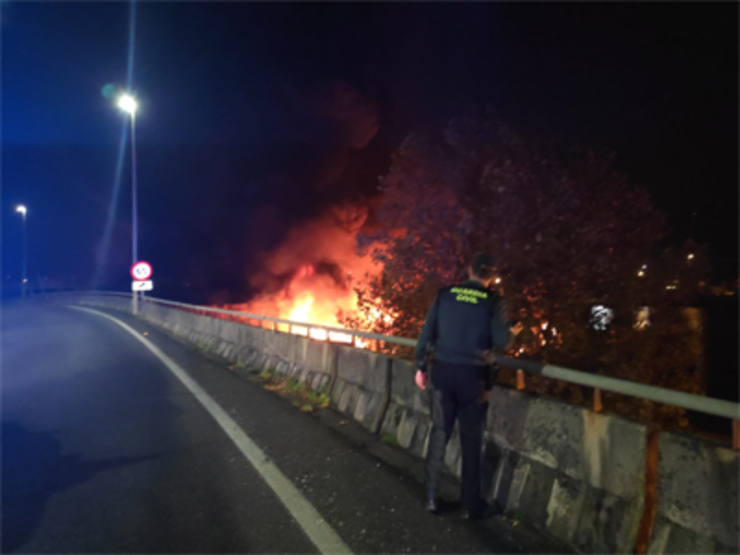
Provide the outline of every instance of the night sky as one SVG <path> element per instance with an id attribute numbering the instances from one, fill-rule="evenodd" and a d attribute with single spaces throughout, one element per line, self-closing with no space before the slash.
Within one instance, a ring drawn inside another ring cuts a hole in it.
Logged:
<path id="1" fill-rule="evenodd" d="M 248 277 L 258 270 L 260 253 L 273 249 L 291 226 L 316 216 L 326 204 L 371 196 L 392 152 L 409 132 L 440 130 L 449 118 L 488 104 L 513 127 L 534 137 L 617 151 L 617 167 L 650 192 L 655 205 L 668 214 L 674 243 L 688 239 L 695 211 L 694 238 L 709 245 L 723 277 L 736 271 L 738 243 L 738 6 L 734 3 L 370 4 L 349 3 L 287 4 L 142 3 L 136 7 L 133 88 L 142 104 L 137 116 L 137 143 L 141 258 L 153 262 L 159 296 L 204 301 L 216 294 L 235 302 L 249 296 Z M 119 146 L 127 118 L 100 91 L 107 83 L 126 87 L 130 12 L 128 3 L 3 3 L 0 24 L 2 40 L 2 283 L 12 283 L 20 273 L 20 217 L 13 211 L 18 202 L 28 205 L 29 276 L 33 285 L 42 277 L 81 287 L 128 288 L 130 257 L 130 158 L 124 158 L 108 256 L 103 267 L 99 253 L 115 188 Z"/>

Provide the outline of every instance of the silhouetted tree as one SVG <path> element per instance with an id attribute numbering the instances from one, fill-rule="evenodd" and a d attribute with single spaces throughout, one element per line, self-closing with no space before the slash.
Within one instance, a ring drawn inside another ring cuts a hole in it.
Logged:
<path id="1" fill-rule="evenodd" d="M 526 325 L 512 354 L 588 371 L 698 393 L 703 391 L 704 375 L 700 357 L 702 345 L 695 341 L 683 310 L 703 263 L 698 248 L 689 268 L 685 252 L 661 252 L 660 245 L 666 231 L 663 215 L 651 205 L 646 192 L 630 186 L 626 177 L 613 169 L 613 156 L 596 151 L 555 148 L 551 145 L 529 142 L 505 126 L 489 121 L 464 118 L 452 120 L 441 137 L 410 135 L 394 155 L 389 173 L 381 179 L 382 198 L 375 214 L 378 226 L 374 234 L 363 238 L 361 244 L 385 269 L 358 289 L 366 311 L 387 310 L 395 315 L 392 324 L 372 320 L 376 330 L 415 338 L 436 290 L 461 278 L 475 251 L 487 251 L 496 258 L 501 282 L 512 316 Z M 685 411 L 607 396 L 606 406 L 648 419 L 656 409 L 664 422 L 681 419 Z M 528 382 L 535 390 L 584 403 L 591 392 L 536 377 Z M 600 325 L 594 306 L 608 307 L 612 315 L 608 325 Z M 640 308 L 649 307 L 649 326 L 635 327 Z"/>

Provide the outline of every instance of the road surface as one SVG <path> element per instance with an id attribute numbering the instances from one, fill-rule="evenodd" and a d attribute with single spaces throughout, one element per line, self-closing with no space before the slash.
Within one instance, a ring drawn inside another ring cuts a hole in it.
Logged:
<path id="1" fill-rule="evenodd" d="M 436 517 L 423 512 L 423 487 L 412 475 L 418 472 L 418 461 L 403 469 L 404 453 L 378 458 L 383 449 L 393 450 L 351 423 L 340 428 L 332 411 L 311 415 L 302 413 L 285 400 L 139 320 L 121 313 L 107 313 L 130 327 L 129 331 L 107 317 L 60 306 L 6 304 L 2 316 L 2 552 L 248 553 L 294 553 L 330 551 L 332 546 L 356 553 L 550 552 L 554 547 L 500 518 L 468 524 L 452 514 Z M 253 462 L 246 457 L 244 442 L 251 444 Z M 385 462 L 396 457 L 401 466 Z"/>

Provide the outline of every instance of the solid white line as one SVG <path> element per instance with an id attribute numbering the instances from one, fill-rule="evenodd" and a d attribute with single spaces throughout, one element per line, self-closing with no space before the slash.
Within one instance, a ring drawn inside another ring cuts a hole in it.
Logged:
<path id="1" fill-rule="evenodd" d="M 318 550 L 322 553 L 351 553 L 350 549 L 310 503 L 293 484 L 266 455 L 244 432 L 238 425 L 210 396 L 207 392 L 188 375 L 186 371 L 166 355 L 157 347 L 125 323 L 107 314 L 91 309 L 73 306 L 68 307 L 105 317 L 116 323 L 137 339 L 155 355 L 185 386 L 212 416 L 265 481 L 272 489 Z"/>

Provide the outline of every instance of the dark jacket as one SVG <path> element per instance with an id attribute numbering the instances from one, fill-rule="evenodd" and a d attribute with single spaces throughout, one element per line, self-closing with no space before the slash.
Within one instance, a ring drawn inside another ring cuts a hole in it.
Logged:
<path id="1" fill-rule="evenodd" d="M 428 359 L 431 353 L 432 359 L 450 363 L 484 365 L 483 353 L 494 348 L 502 350 L 509 348 L 513 339 L 503 297 L 474 280 L 467 280 L 458 285 L 445 288 L 439 291 L 428 313 L 416 346 L 415 359 L 418 370 L 426 371 Z"/>

